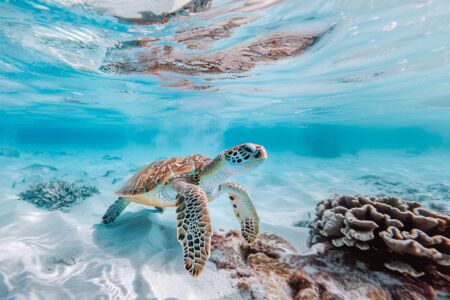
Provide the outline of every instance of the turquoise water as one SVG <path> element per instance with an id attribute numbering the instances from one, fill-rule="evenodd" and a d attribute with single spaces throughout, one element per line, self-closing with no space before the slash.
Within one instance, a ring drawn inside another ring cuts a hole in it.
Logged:
<path id="1" fill-rule="evenodd" d="M 201 281 L 189 278 L 182 269 L 182 253 L 175 236 L 175 213 L 169 210 L 161 215 L 150 214 L 144 206 L 133 205 L 111 229 L 98 225 L 105 210 L 115 199 L 113 193 L 139 167 L 162 157 L 200 153 L 213 157 L 222 150 L 244 142 L 264 144 L 270 157 L 260 168 L 235 179 L 251 191 L 265 231 L 280 233 L 303 249 L 307 231 L 292 224 L 309 218 L 317 201 L 334 193 L 395 194 L 448 212 L 450 197 L 450 4 L 446 1 L 311 1 L 286 0 L 232 1 L 212 0 L 210 6 L 194 12 L 179 10 L 164 23 L 148 20 L 152 15 L 138 13 L 158 8 L 157 1 L 138 1 L 131 5 L 118 0 L 90 1 L 67 0 L 0 1 L 0 162 L 2 166 L 0 182 L 0 299 L 72 299 L 140 298 L 219 299 L 234 293 L 226 276 L 215 272 L 210 263 Z M 276 34 L 319 36 L 303 53 L 271 61 L 258 61 L 244 72 L 186 72 L 175 67 L 150 71 L 144 62 L 152 59 L 168 62 L 174 54 L 184 59 L 222 54 Z M 52 177 L 97 187 L 98 193 L 65 211 L 49 211 L 18 199 L 18 195 L 33 183 L 49 181 Z M 225 198 L 210 203 L 214 230 L 239 227 Z M 215 35 L 197 35 L 193 47 L 181 41 L 180 36 L 195 29 L 219 28 Z M 135 68 L 119 71 L 110 68 L 125 62 Z M 170 54 L 152 51 L 153 46 L 172 50 Z M 151 40 L 152 46 L 143 46 L 143 40 Z M 185 289 L 175 291 L 171 287 L 175 284 Z"/>

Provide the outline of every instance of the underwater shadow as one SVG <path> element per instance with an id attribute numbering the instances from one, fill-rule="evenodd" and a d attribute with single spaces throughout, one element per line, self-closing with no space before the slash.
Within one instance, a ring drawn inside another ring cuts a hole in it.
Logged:
<path id="1" fill-rule="evenodd" d="M 150 256 L 157 254 L 162 251 L 172 250 L 179 246 L 176 236 L 176 228 L 163 224 L 154 212 L 147 210 L 141 210 L 136 212 L 125 212 L 112 223 L 107 225 L 103 224 L 98 224 L 94 225 L 93 238 L 95 244 L 105 252 L 118 257 L 128 258 L 133 263 L 141 264 L 150 260 Z"/>
<path id="2" fill-rule="evenodd" d="M 148 210 L 141 210 L 137 212 L 126 212 L 119 216 L 116 221 L 108 225 L 102 224 L 98 224 L 94 225 L 93 240 L 96 245 L 106 253 L 114 256 L 128 259 L 135 270 L 135 277 L 133 281 L 133 288 L 138 296 L 137 299 L 157 299 L 148 282 L 144 277 L 142 273 L 142 267 L 145 265 L 164 265 L 176 260 L 180 259 L 181 251 L 176 236 L 176 228 L 163 224 L 155 214 Z"/>

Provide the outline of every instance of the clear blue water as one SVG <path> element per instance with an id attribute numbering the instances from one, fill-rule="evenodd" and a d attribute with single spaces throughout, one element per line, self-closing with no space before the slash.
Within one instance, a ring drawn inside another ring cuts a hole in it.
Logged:
<path id="1" fill-rule="evenodd" d="M 307 219 L 317 201 L 333 193 L 395 194 L 448 210 L 450 183 L 450 6 L 449 1 L 275 1 L 213 0 L 209 9 L 196 13 L 182 12 L 165 23 L 125 22 L 156 1 L 127 4 L 120 0 L 86 1 L 70 0 L 26 1 L 2 0 L 0 5 L 0 162 L 2 166 L 0 182 L 0 244 L 3 250 L 0 256 L 0 298 L 17 299 L 89 299 L 99 297 L 216 299 L 232 293 L 227 279 L 215 274 L 212 265 L 205 272 L 214 279 L 195 281 L 184 275 L 181 265 L 181 252 L 175 237 L 174 213 L 170 211 L 160 216 L 147 213 L 144 207 L 135 205 L 111 231 L 98 226 L 102 214 L 114 200 L 113 193 L 136 168 L 161 157 L 199 153 L 213 156 L 223 149 L 248 141 L 265 145 L 269 153 L 269 160 L 258 169 L 237 179 L 252 191 L 265 230 L 282 234 L 301 248 L 307 231 L 292 226 L 296 221 Z M 276 33 L 324 33 L 322 37 L 302 54 L 270 62 L 257 63 L 255 67 L 242 73 L 188 75 L 174 72 L 116 74 L 107 71 L 105 65 L 122 61 L 138 61 L 146 47 L 122 47 L 135 40 L 158 38 L 158 45 L 171 46 L 186 57 L 200 57 L 226 51 Z M 68 212 L 48 211 L 16 199 L 31 183 L 55 177 L 97 186 L 101 193 L 84 201 Z M 220 26 L 237 17 L 248 20 L 230 31 L 227 36 L 207 41 L 208 47 L 193 50 L 175 39 L 185 30 Z M 237 228 L 228 203 L 223 199 L 211 203 L 215 228 Z M 169 288 L 175 283 L 187 288 L 189 296 Z M 107 155 L 121 158 L 114 160 L 103 159 Z"/>

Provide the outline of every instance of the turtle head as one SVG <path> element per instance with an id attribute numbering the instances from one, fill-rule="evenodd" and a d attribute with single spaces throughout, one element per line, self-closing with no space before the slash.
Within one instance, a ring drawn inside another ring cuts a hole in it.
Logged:
<path id="1" fill-rule="evenodd" d="M 251 143 L 246 143 L 234 147 L 224 151 L 223 154 L 223 158 L 226 165 L 231 168 L 236 170 L 243 169 L 241 170 L 249 169 L 253 168 L 261 164 L 267 157 L 267 152 L 263 146 Z"/>

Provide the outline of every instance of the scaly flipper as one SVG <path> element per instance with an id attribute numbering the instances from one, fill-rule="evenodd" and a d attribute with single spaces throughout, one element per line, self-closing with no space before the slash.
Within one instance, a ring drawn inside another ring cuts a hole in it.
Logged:
<path id="1" fill-rule="evenodd" d="M 228 182 L 219 185 L 219 194 L 224 192 L 228 193 L 229 198 L 233 207 L 234 213 L 239 220 L 241 227 L 241 233 L 244 239 L 251 245 L 256 239 L 258 235 L 259 231 L 259 218 L 250 197 L 249 193 L 242 187 L 234 183 Z"/>
<path id="2" fill-rule="evenodd" d="M 123 211 L 129 204 L 131 202 L 119 197 L 108 209 L 104 215 L 103 218 L 103 222 L 104 224 L 108 224 L 114 221 Z"/>
<path id="3" fill-rule="evenodd" d="M 210 255 L 210 251 L 212 231 L 208 210 L 207 201 L 207 197 L 205 193 L 199 186 L 182 181 L 178 181 L 173 184 L 174 189 L 180 194 L 177 197 L 177 237 L 183 248 L 185 269 L 196 277 L 200 275 Z"/>

